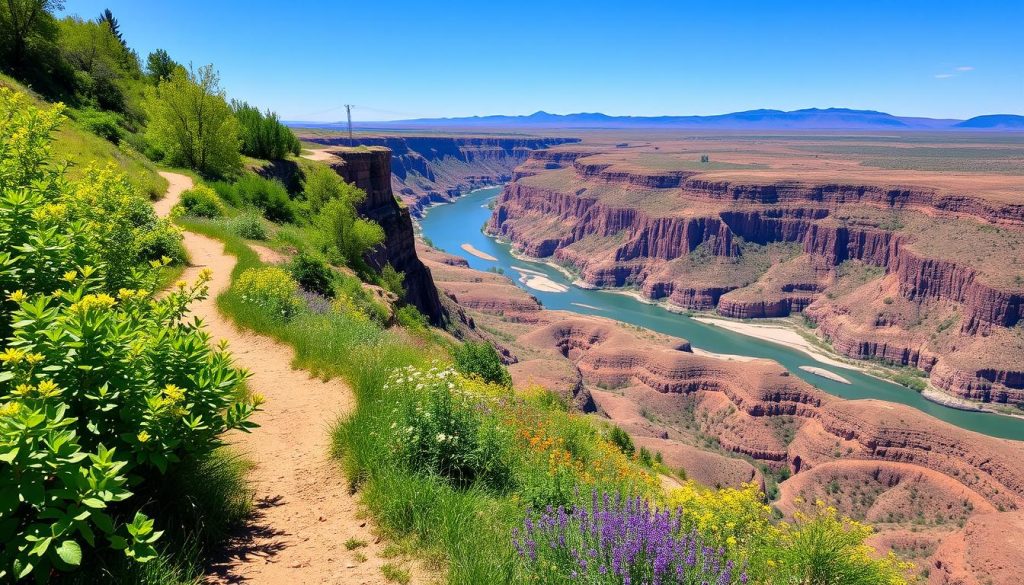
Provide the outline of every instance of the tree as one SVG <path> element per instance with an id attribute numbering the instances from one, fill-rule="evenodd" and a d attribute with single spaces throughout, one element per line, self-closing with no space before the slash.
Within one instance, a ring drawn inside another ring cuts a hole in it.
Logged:
<path id="1" fill-rule="evenodd" d="M 232 101 L 232 108 L 239 122 L 242 145 L 241 150 L 245 155 L 263 159 L 281 159 L 290 153 L 297 156 L 301 150 L 299 142 L 292 130 L 280 122 L 276 113 L 269 111 L 263 112 L 245 102 Z"/>
<path id="2" fill-rule="evenodd" d="M 146 69 L 147 73 L 155 85 L 156 84 L 170 77 L 174 70 L 181 67 L 178 63 L 174 61 L 166 50 L 162 49 L 157 49 L 148 55 Z"/>
<path id="3" fill-rule="evenodd" d="M 142 74 L 137 56 L 120 41 L 108 24 L 102 20 L 88 21 L 75 17 L 69 17 L 59 21 L 61 52 L 65 60 L 75 71 L 75 96 L 87 103 L 103 109 L 128 113 L 130 103 L 138 99 L 129 99 L 133 94 L 130 87 L 138 85 L 136 81 Z"/>
<path id="4" fill-rule="evenodd" d="M 64 9 L 64 0 L 5 0 L 0 6 L 0 36 L 7 51 L 13 68 L 20 69 L 25 65 L 28 49 L 34 36 L 48 37 L 52 41 L 53 12 Z"/>
<path id="5" fill-rule="evenodd" d="M 104 10 L 98 19 L 99 24 L 106 24 L 109 28 L 113 36 L 119 41 L 122 46 L 127 46 L 119 29 L 119 24 L 117 20 L 113 15 L 109 8 Z"/>
<path id="6" fill-rule="evenodd" d="M 168 78 L 150 91 L 146 106 L 150 121 L 147 131 L 147 138 L 165 153 L 166 159 L 172 164 L 182 165 L 209 176 L 221 176 L 238 170 L 241 166 L 239 150 L 238 125 L 220 85 L 219 76 L 211 64 L 197 69 L 176 68 Z"/>

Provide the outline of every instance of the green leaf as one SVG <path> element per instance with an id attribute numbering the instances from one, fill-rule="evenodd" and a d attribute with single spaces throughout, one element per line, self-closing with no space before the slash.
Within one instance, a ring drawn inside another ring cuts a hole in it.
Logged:
<path id="1" fill-rule="evenodd" d="M 82 551 L 80 546 L 75 540 L 64 540 L 56 550 L 58 556 L 63 562 L 71 566 L 76 567 L 80 565 L 82 560 Z"/>

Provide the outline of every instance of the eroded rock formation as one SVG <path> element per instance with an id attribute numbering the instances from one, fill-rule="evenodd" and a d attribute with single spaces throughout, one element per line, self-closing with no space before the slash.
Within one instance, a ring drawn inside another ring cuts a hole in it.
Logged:
<path id="1" fill-rule="evenodd" d="M 991 196 L 922 185 L 846 184 L 834 181 L 786 180 L 783 172 L 761 177 L 751 170 L 741 179 L 716 178 L 716 173 L 646 167 L 632 161 L 659 155 L 651 153 L 615 157 L 580 146 L 565 146 L 533 153 L 501 194 L 488 229 L 531 257 L 551 257 L 578 270 L 584 282 L 600 287 L 637 287 L 643 295 L 695 310 L 711 310 L 735 318 L 783 317 L 801 312 L 817 324 L 817 332 L 841 353 L 858 358 L 874 358 L 925 370 L 935 386 L 964 399 L 1024 404 L 1024 263 L 1024 202 L 1001 191 Z"/>
<path id="2" fill-rule="evenodd" d="M 384 229 L 385 239 L 384 245 L 370 253 L 367 259 L 377 270 L 389 263 L 397 270 L 405 274 L 406 300 L 415 306 L 435 324 L 440 324 L 446 316 L 429 269 L 417 258 L 413 226 L 409 211 L 395 199 L 391 187 L 391 152 L 385 148 L 376 147 L 367 149 L 355 149 L 335 148 L 330 151 L 334 157 L 324 161 L 346 181 L 355 185 L 366 192 L 368 196 L 359 204 L 358 211 L 361 215 L 378 223 Z"/>
<path id="3" fill-rule="evenodd" d="M 385 136 L 381 137 L 358 137 L 355 142 L 360 145 L 385 147 L 391 150 L 392 190 L 404 200 L 414 215 L 418 215 L 428 205 L 434 202 L 448 201 L 471 189 L 503 184 L 511 179 L 513 170 L 528 158 L 531 151 L 565 143 L 579 142 L 577 138 L 550 137 L 508 137 Z M 327 137 L 312 135 L 302 137 L 308 141 L 328 145 L 348 145 L 348 137 Z"/>

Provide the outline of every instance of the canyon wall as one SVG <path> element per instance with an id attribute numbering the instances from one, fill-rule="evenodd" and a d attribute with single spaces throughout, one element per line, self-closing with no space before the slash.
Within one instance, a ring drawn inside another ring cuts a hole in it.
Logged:
<path id="1" fill-rule="evenodd" d="M 1024 223 L 1024 205 L 984 199 L 932 189 L 831 183 L 813 184 L 780 181 L 770 185 L 706 179 L 696 172 L 639 170 L 589 162 L 594 152 L 564 148 L 534 153 L 500 197 L 487 230 L 511 241 L 521 252 L 574 266 L 583 281 L 598 287 L 636 287 L 643 295 L 695 310 L 712 310 L 733 318 L 784 317 L 799 311 L 818 324 L 817 332 L 843 354 L 862 359 L 874 358 L 925 370 L 935 386 L 963 398 L 1024 404 L 1024 357 L 1018 325 L 1024 322 L 1024 267 L 980 266 L 958 257 L 970 258 L 972 242 L 948 242 L 954 253 L 936 249 L 929 230 L 900 222 L 960 222 L 966 227 L 1006 233 L 1012 247 Z M 877 267 L 881 271 L 848 291 L 842 273 L 851 266 Z M 991 277 L 1007 268 L 1017 271 L 1017 281 Z"/>
<path id="2" fill-rule="evenodd" d="M 325 161 L 338 175 L 366 192 L 367 196 L 359 205 L 357 210 L 361 216 L 376 222 L 384 229 L 385 241 L 383 245 L 370 253 L 367 259 L 371 265 L 378 269 L 389 263 L 397 270 L 405 274 L 406 301 L 415 306 L 435 324 L 440 324 L 445 316 L 438 293 L 429 269 L 421 262 L 416 253 L 412 220 L 408 209 L 397 201 L 393 194 L 391 186 L 391 152 L 385 148 L 376 147 L 368 149 L 332 149 L 333 158 Z"/>
<path id="3" fill-rule="evenodd" d="M 513 170 L 535 150 L 560 144 L 578 142 L 578 138 L 542 137 L 483 137 L 417 136 L 386 136 L 382 137 L 356 137 L 356 145 L 381 146 L 391 149 L 392 190 L 402 198 L 416 217 L 431 203 L 448 201 L 469 190 L 502 184 L 511 180 Z M 328 145 L 349 145 L 348 137 L 303 136 L 307 141 Z"/>

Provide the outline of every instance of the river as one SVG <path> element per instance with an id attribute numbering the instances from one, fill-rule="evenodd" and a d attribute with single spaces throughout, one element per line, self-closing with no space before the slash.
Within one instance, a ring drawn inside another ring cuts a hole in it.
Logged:
<path id="1" fill-rule="evenodd" d="M 431 207 L 419 223 L 424 236 L 440 249 L 465 258 L 474 269 L 483 270 L 499 267 L 519 285 L 535 296 L 546 308 L 570 311 L 581 314 L 603 316 L 688 340 L 693 347 L 717 353 L 742 355 L 775 360 L 796 376 L 829 393 L 847 399 L 873 398 L 908 405 L 937 418 L 963 428 L 996 437 L 1024 440 L 1024 420 L 992 413 L 958 410 L 929 401 L 913 390 L 853 370 L 820 363 L 802 351 L 708 325 L 656 305 L 642 302 L 632 297 L 607 291 L 583 289 L 573 285 L 563 273 L 543 263 L 531 262 L 513 257 L 510 246 L 484 234 L 482 228 L 492 214 L 487 204 L 501 192 L 500 186 L 471 192 L 451 203 Z M 528 288 L 518 280 L 514 266 L 541 273 L 567 292 L 546 292 Z M 811 366 L 828 370 L 845 378 L 850 384 L 833 381 L 803 370 L 799 366 Z M 497 260 L 487 260 L 466 252 L 462 247 L 464 243 Z"/>

